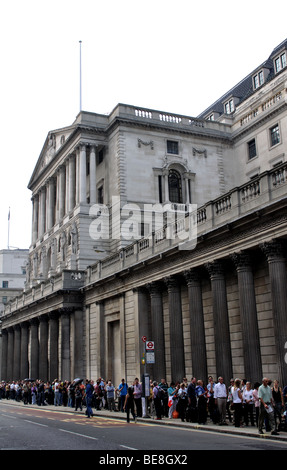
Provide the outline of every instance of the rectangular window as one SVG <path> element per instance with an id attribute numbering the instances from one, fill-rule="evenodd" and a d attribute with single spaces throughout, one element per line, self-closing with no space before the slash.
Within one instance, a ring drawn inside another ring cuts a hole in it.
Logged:
<path id="1" fill-rule="evenodd" d="M 280 71 L 281 67 L 280 66 L 280 58 L 278 57 L 275 61 L 275 69 L 276 73 Z"/>
<path id="2" fill-rule="evenodd" d="M 103 187 L 104 186 L 102 186 L 98 188 L 98 204 L 103 204 L 104 202 Z"/>
<path id="3" fill-rule="evenodd" d="M 2 281 L 2 288 L 8 288 L 8 281 Z"/>
<path id="4" fill-rule="evenodd" d="M 253 88 L 256 89 L 263 85 L 264 81 L 264 75 L 262 69 L 260 72 L 256 74 L 253 78 Z"/>
<path id="5" fill-rule="evenodd" d="M 234 103 L 232 98 L 231 100 L 230 100 L 226 103 L 225 104 L 225 113 L 227 114 L 231 114 L 234 110 Z"/>
<path id="6" fill-rule="evenodd" d="M 280 143 L 280 133 L 278 123 L 277 125 L 271 128 L 270 130 L 271 142 L 271 146 L 274 146 Z"/>
<path id="7" fill-rule="evenodd" d="M 167 143 L 167 153 L 172 154 L 178 155 L 179 153 L 178 149 L 179 151 L 178 142 L 176 141 L 172 141 L 168 140 Z"/>
<path id="8" fill-rule="evenodd" d="M 7 296 L 3 296 L 2 298 L 2 302 L 4 305 L 7 304 L 7 299 L 8 301 Z"/>
<path id="9" fill-rule="evenodd" d="M 286 54 L 285 52 L 275 59 L 275 72 L 277 73 L 286 66 Z"/>
<path id="10" fill-rule="evenodd" d="M 255 157 L 256 157 L 256 144 L 255 139 L 253 139 L 247 144 L 248 146 L 248 158 L 249 160 Z"/>

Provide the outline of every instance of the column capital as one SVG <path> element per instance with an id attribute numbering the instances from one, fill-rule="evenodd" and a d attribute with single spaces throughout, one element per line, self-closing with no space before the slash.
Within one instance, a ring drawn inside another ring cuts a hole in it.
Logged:
<path id="1" fill-rule="evenodd" d="M 29 324 L 32 326 L 38 326 L 39 324 L 39 322 L 38 317 L 35 317 L 29 320 Z"/>
<path id="2" fill-rule="evenodd" d="M 279 240 L 274 239 L 268 242 L 265 242 L 260 245 L 260 248 L 263 252 L 267 258 L 268 262 L 270 261 L 281 260 L 284 258 L 284 250 L 283 243 Z"/>
<path id="3" fill-rule="evenodd" d="M 168 290 L 168 292 L 172 292 L 174 290 L 179 288 L 180 286 L 180 284 L 178 278 L 172 275 L 171 276 L 165 277 L 163 280 Z"/>
<path id="4" fill-rule="evenodd" d="M 74 308 L 72 307 L 63 307 L 59 309 L 59 312 L 61 316 L 66 315 L 68 316 L 74 312 Z"/>
<path id="5" fill-rule="evenodd" d="M 48 322 L 48 315 L 44 314 L 43 315 L 39 315 L 38 318 L 39 323 L 44 323 Z"/>
<path id="6" fill-rule="evenodd" d="M 250 255 L 246 252 L 243 251 L 239 252 L 235 252 L 230 255 L 231 260 L 232 260 L 235 265 L 237 270 L 240 269 L 251 269 L 251 262 Z"/>
<path id="7" fill-rule="evenodd" d="M 55 311 L 51 312 L 49 312 L 48 315 L 49 320 L 58 320 L 59 316 L 59 313 Z"/>
<path id="8" fill-rule="evenodd" d="M 208 272 L 211 279 L 215 278 L 216 277 L 223 277 L 224 275 L 224 268 L 222 262 L 217 260 L 213 260 L 215 261 L 209 262 L 204 265 Z"/>
<path id="9" fill-rule="evenodd" d="M 151 297 L 161 294 L 163 290 L 162 287 L 162 283 L 159 281 L 154 281 L 147 284 L 146 283 L 146 287 L 149 292 Z"/>
<path id="10" fill-rule="evenodd" d="M 184 277 L 188 286 L 191 284 L 200 282 L 200 277 L 199 272 L 196 268 L 192 268 L 184 271 L 183 274 Z"/>

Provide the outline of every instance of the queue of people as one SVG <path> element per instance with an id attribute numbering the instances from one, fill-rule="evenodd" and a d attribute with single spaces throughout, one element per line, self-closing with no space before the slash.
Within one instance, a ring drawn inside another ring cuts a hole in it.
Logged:
<path id="1" fill-rule="evenodd" d="M 116 388 L 111 381 L 100 378 L 96 381 L 77 379 L 71 382 L 56 379 L 52 382 L 45 382 L 41 380 L 30 380 L 6 382 L 0 382 L 0 399 L 7 399 L 21 401 L 25 404 L 36 404 L 40 406 L 52 405 L 72 407 L 77 411 L 86 407 L 86 414 L 89 418 L 93 416 L 93 409 L 98 410 L 104 409 L 126 413 L 128 423 L 131 415 L 135 421 L 138 417 L 150 415 L 159 420 L 163 418 L 176 419 L 205 425 L 209 418 L 214 424 L 223 425 L 232 424 L 236 427 L 250 426 L 257 426 L 260 434 L 265 430 L 276 436 L 279 430 L 287 432 L 287 386 L 281 387 L 278 380 L 271 381 L 267 378 L 263 378 L 262 383 L 257 382 L 252 385 L 247 379 L 231 379 L 227 386 L 222 376 L 216 382 L 209 375 L 207 385 L 193 376 L 189 383 L 186 378 L 179 382 L 168 385 L 163 378 L 159 382 L 150 380 L 150 395 L 144 399 L 142 385 L 137 377 L 129 386 L 124 378 Z"/>

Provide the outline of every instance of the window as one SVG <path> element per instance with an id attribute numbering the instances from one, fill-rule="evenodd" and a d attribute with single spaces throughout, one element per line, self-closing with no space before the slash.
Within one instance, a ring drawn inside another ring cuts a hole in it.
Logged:
<path id="1" fill-rule="evenodd" d="M 255 139 L 253 139 L 247 144 L 248 146 L 248 158 L 249 160 L 255 157 L 256 157 L 256 144 Z"/>
<path id="2" fill-rule="evenodd" d="M 286 54 L 285 52 L 279 56 L 275 59 L 275 72 L 277 73 L 286 66 Z"/>
<path id="3" fill-rule="evenodd" d="M 98 204 L 103 204 L 104 202 L 103 187 L 104 186 L 102 186 L 98 188 Z"/>
<path id="4" fill-rule="evenodd" d="M 175 203 L 182 203 L 182 185 L 181 176 L 179 172 L 175 170 L 171 170 L 170 169 L 168 178 L 169 192 L 169 198 L 170 202 Z"/>
<path id="5" fill-rule="evenodd" d="M 177 141 L 173 141 L 167 140 L 167 153 L 172 154 L 178 155 L 179 153 L 178 149 L 179 151 L 178 143 Z"/>
<path id="6" fill-rule="evenodd" d="M 270 129 L 271 145 L 272 146 L 274 146 L 280 143 L 280 135 L 279 126 L 278 124 L 276 125 Z"/>
<path id="7" fill-rule="evenodd" d="M 98 162 L 99 164 L 102 163 L 102 162 L 104 158 L 104 151 L 105 150 L 101 149 L 98 154 Z"/>
<path id="8" fill-rule="evenodd" d="M 5 306 L 7 303 L 7 299 L 8 301 L 7 296 L 3 296 L 2 298 L 2 302 Z"/>
<path id="9" fill-rule="evenodd" d="M 253 78 L 253 85 L 254 89 L 256 89 L 263 85 L 264 81 L 264 75 L 262 70 L 261 69 Z"/>
<path id="10" fill-rule="evenodd" d="M 214 115 L 215 114 L 210 114 L 207 118 L 207 120 L 214 121 L 215 120 Z"/>
<path id="11" fill-rule="evenodd" d="M 2 288 L 8 288 L 8 281 L 2 281 Z"/>
<path id="12" fill-rule="evenodd" d="M 234 112 L 234 103 L 233 99 L 232 99 L 227 102 L 226 102 L 224 107 L 226 115 L 227 114 L 232 114 L 230 113 Z"/>

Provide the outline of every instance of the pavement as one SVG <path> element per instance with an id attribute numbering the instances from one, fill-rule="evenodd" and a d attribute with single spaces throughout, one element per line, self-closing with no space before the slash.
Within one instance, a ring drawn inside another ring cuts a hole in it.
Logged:
<path id="1" fill-rule="evenodd" d="M 183 428 L 221 433 L 232 435 L 240 435 L 245 437 L 249 437 L 263 439 L 269 439 L 283 441 L 287 443 L 287 432 L 281 431 L 280 430 L 279 435 L 275 436 L 268 432 L 264 432 L 264 435 L 259 434 L 257 426 L 244 426 L 239 428 L 235 428 L 234 424 L 230 423 L 223 425 L 214 424 L 211 420 L 208 419 L 206 424 L 200 424 L 187 422 L 183 422 L 179 419 L 175 419 L 163 418 L 160 420 L 155 419 L 155 417 L 146 417 L 138 417 L 136 421 L 139 423 L 146 423 L 161 426 L 172 426 L 181 429 Z M 19 402 L 12 400 L 2 399 L 4 400 L 0 400 L 0 406 L 1 408 L 1 403 L 12 406 L 18 406 L 38 410 L 39 408 L 52 411 L 69 413 L 74 415 L 76 414 L 85 416 L 85 412 L 86 408 L 84 406 L 82 411 L 76 411 L 71 407 L 48 405 L 40 407 L 37 405 L 24 405 L 23 402 Z M 110 411 L 106 409 L 96 410 L 93 407 L 93 412 L 95 417 L 113 418 L 114 419 L 126 420 L 126 413 L 115 411 Z M 130 422 L 134 422 L 132 416 Z"/>

